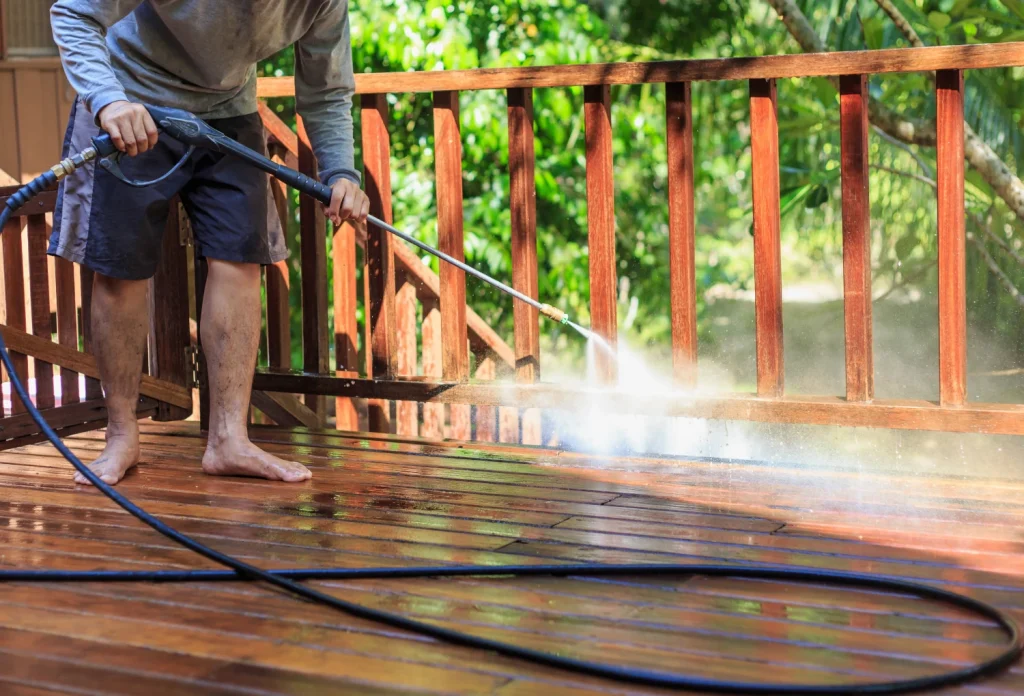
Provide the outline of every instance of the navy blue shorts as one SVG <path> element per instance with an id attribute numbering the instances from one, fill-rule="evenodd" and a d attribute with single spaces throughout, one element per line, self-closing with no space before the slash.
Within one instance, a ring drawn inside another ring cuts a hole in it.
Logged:
<path id="1" fill-rule="evenodd" d="M 265 265 L 276 263 L 289 255 L 272 196 L 268 175 L 234 158 L 199 149 L 181 169 L 161 184 L 145 188 L 132 188 L 92 162 L 66 178 L 60 185 L 48 253 L 80 264 L 106 277 L 138 281 L 152 277 L 158 266 L 172 198 L 179 194 L 190 220 L 197 254 L 208 259 Z M 152 180 L 167 172 L 184 154 L 186 147 L 162 133 L 156 147 L 135 157 L 123 156 L 120 166 L 129 179 Z M 258 152 L 266 153 L 266 138 L 258 114 L 209 121 L 211 126 Z M 89 147 L 98 130 L 93 115 L 77 100 L 71 111 L 62 156 Z"/>

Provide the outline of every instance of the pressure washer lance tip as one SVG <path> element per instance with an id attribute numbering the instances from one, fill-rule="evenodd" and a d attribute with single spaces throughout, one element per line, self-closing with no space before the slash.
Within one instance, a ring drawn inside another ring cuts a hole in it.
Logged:
<path id="1" fill-rule="evenodd" d="M 542 314 L 555 321 L 563 324 L 567 324 L 569 320 L 568 315 L 560 310 L 547 304 L 543 304 L 540 310 Z"/>

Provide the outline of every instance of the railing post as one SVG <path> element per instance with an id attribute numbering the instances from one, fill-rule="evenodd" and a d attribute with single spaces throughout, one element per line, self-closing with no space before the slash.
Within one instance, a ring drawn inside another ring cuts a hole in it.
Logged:
<path id="1" fill-rule="evenodd" d="M 610 94 L 610 88 L 606 85 L 584 86 L 584 109 L 585 113 L 587 193 L 591 328 L 614 348 L 617 343 L 617 279 L 615 237 L 614 186 Z M 605 383 L 614 383 L 618 377 L 614 357 L 602 350 L 595 350 L 595 363 L 598 379 Z"/>
<path id="2" fill-rule="evenodd" d="M 26 327 L 24 276 L 24 259 L 22 245 L 22 232 L 24 221 L 22 217 L 13 217 L 6 225 L 2 235 L 5 301 L 6 311 L 5 325 L 24 331 Z M 28 388 L 28 358 L 25 354 L 11 353 L 11 358 L 18 377 Z M 26 413 L 26 408 L 12 391 L 12 413 Z"/>
<path id="3" fill-rule="evenodd" d="M 328 373 L 329 364 L 327 300 L 326 221 L 319 202 L 303 194 L 300 198 L 300 238 L 302 302 L 303 362 L 305 371 L 320 374 Z M 299 142 L 299 169 L 310 178 L 316 178 L 316 161 L 302 119 L 297 117 L 297 127 Z M 316 415 L 321 427 L 326 421 L 326 397 L 314 395 L 305 395 L 305 403 Z"/>
<path id="4" fill-rule="evenodd" d="M 393 379 L 397 371 L 396 293 L 393 240 L 387 231 L 371 224 L 367 228 L 366 256 L 368 322 L 369 334 L 369 360 L 370 376 L 374 379 Z M 362 96 L 362 141 L 365 176 L 365 190 L 370 199 L 370 213 L 390 224 L 392 220 L 390 157 L 390 141 L 387 128 L 388 108 L 384 94 L 368 94 Z M 381 400 L 371 400 L 369 407 L 370 431 L 391 432 L 390 405 Z"/>
<path id="5" fill-rule="evenodd" d="M 530 297 L 537 298 L 539 293 L 536 230 L 536 204 L 535 155 L 532 89 L 516 88 L 507 91 L 508 110 L 511 233 L 513 287 Z M 533 383 L 540 379 L 539 312 L 531 306 L 517 301 L 513 302 L 516 382 L 521 383 Z M 524 444 L 539 445 L 541 441 L 540 410 L 527 408 L 522 414 L 522 432 L 521 439 Z M 515 442 L 519 440 L 519 425 L 516 409 L 504 408 L 500 412 L 500 438 L 502 442 Z"/>
<path id="6" fill-rule="evenodd" d="M 57 256 L 54 261 L 56 300 L 57 300 L 57 323 L 58 343 L 67 348 L 77 351 L 79 347 L 78 336 L 78 325 L 74 263 Z M 61 379 L 61 406 L 80 402 L 79 380 L 77 372 L 62 367 L 60 371 Z"/>
<path id="7" fill-rule="evenodd" d="M 416 377 L 417 361 L 416 288 L 403 272 L 400 279 L 395 281 L 400 284 L 396 294 L 397 352 L 397 374 L 402 377 Z M 418 436 L 418 407 L 415 401 L 397 401 L 396 406 L 396 433 L 400 435 Z"/>
<path id="8" fill-rule="evenodd" d="M 80 266 L 79 270 L 81 294 L 81 318 L 80 327 L 82 335 L 82 341 L 85 352 L 92 354 L 92 331 L 91 327 L 92 309 L 92 297 L 94 278 L 94 273 L 84 266 Z M 99 379 L 87 377 L 85 381 L 85 400 L 93 400 L 103 398 L 102 386 Z M 197 299 L 199 294 L 198 285 L 197 286 Z"/>
<path id="9" fill-rule="evenodd" d="M 149 351 L 151 375 L 183 386 L 187 385 L 189 368 L 186 358 L 186 351 L 191 341 L 189 327 L 189 303 L 187 269 L 187 249 L 181 231 L 181 221 L 178 198 L 174 198 L 171 202 L 162 248 L 162 257 L 151 285 L 150 302 L 150 342 Z M 154 418 L 158 421 L 182 420 L 191 415 L 192 410 L 161 403 Z M 160 312 L 155 311 L 155 302 L 159 302 Z"/>
<path id="10" fill-rule="evenodd" d="M 938 274 L 940 403 L 944 406 L 961 406 L 966 401 L 966 289 L 964 179 L 964 131 L 963 72 L 959 70 L 941 70 L 936 73 L 937 184 L 938 224 Z"/>
<path id="11" fill-rule="evenodd" d="M 197 359 L 202 367 L 205 362 L 202 346 L 202 320 L 203 306 L 208 275 L 208 267 L 206 259 L 199 257 L 195 252 L 195 247 L 193 247 L 193 265 L 197 328 L 197 346 L 198 352 Z M 208 380 L 201 378 L 198 386 L 199 392 L 200 429 L 206 432 L 209 428 L 211 409 Z"/>
<path id="12" fill-rule="evenodd" d="M 776 104 L 776 85 L 774 79 L 751 79 L 750 83 L 752 180 L 754 241 L 756 340 L 757 364 L 757 392 L 759 396 L 781 397 L 784 389 L 783 327 L 781 275 L 780 199 L 778 131 Z"/>
<path id="13" fill-rule="evenodd" d="M 45 215 L 33 215 L 28 217 L 28 257 L 29 287 L 32 333 L 51 341 L 51 326 L 48 264 L 46 251 L 48 239 Z M 35 405 L 41 409 L 53 408 L 55 404 L 54 392 L 53 365 L 38 358 L 33 358 L 35 370 L 36 392 Z"/>
<path id="14" fill-rule="evenodd" d="M 436 187 L 438 224 L 438 245 L 440 250 L 461 261 L 464 257 L 462 167 L 462 151 L 459 114 L 459 93 L 451 91 L 433 93 Z M 469 375 L 468 335 L 466 317 L 466 294 L 465 273 L 452 265 L 440 263 L 440 301 L 442 341 L 442 370 L 445 381 L 467 382 Z M 467 440 L 471 437 L 470 405 L 452 404 L 450 408 L 451 435 L 454 439 Z"/>
<path id="15" fill-rule="evenodd" d="M 846 393 L 848 401 L 870 401 L 874 395 L 871 272 L 868 124 L 868 96 L 866 75 L 845 75 L 840 78 L 840 113 L 843 238 L 843 266 L 845 327 Z"/>
<path id="16" fill-rule="evenodd" d="M 422 358 L 423 375 L 428 379 L 437 380 L 443 376 L 442 359 L 441 315 L 438 300 L 426 297 L 423 301 L 422 340 L 423 345 Z M 421 435 L 426 438 L 439 439 L 444 438 L 445 407 L 443 403 L 430 402 L 423 405 L 423 422 Z"/>
<path id="17" fill-rule="evenodd" d="M 265 276 L 267 303 L 267 349 L 269 366 L 276 369 L 291 369 L 291 344 L 289 292 L 290 286 L 290 273 L 287 261 L 281 261 L 266 267 Z M 278 219 L 284 235 L 288 236 L 289 207 L 287 189 L 283 182 L 271 177 L 270 184 Z M 275 162 L 284 163 L 284 159 L 275 153 L 273 157 Z"/>
<path id="18" fill-rule="evenodd" d="M 695 218 L 691 89 L 689 83 L 666 83 L 666 103 L 668 183 L 670 291 L 671 303 L 673 374 L 676 385 L 685 389 L 694 389 L 697 384 L 697 315 L 695 265 Z"/>
<path id="19" fill-rule="evenodd" d="M 358 351 L 357 346 L 358 326 L 357 322 L 356 239 L 354 226 L 347 223 L 335 229 L 332 247 L 333 263 L 335 352 L 337 370 L 358 373 Z M 359 429 L 358 415 L 353 399 L 346 397 L 338 397 L 335 404 L 336 418 L 335 427 L 340 430 L 355 431 Z"/>

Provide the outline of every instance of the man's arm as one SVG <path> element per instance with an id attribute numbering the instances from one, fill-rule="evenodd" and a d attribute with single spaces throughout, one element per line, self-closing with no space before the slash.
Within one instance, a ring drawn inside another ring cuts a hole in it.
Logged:
<path id="1" fill-rule="evenodd" d="M 128 101 L 124 89 L 116 77 L 112 67 L 105 41 L 107 29 L 141 4 L 141 0 L 58 0 L 50 10 L 52 34 L 59 50 L 68 80 L 91 113 L 96 115 L 107 105 L 116 101 Z"/>
<path id="2" fill-rule="evenodd" d="M 157 143 L 158 133 L 154 122 L 143 106 L 129 102 L 124 89 L 113 71 L 105 40 L 107 29 L 141 4 L 141 0 L 59 0 L 51 7 L 51 27 L 68 80 L 102 129 L 110 134 L 117 148 L 133 156 L 146 151 Z"/>
<path id="3" fill-rule="evenodd" d="M 351 113 L 354 82 L 347 0 L 329 0 L 305 36 L 295 44 L 295 62 L 296 109 L 302 117 L 320 168 L 320 179 L 330 187 L 341 177 L 359 185 L 361 178 L 354 165 L 353 121 Z"/>

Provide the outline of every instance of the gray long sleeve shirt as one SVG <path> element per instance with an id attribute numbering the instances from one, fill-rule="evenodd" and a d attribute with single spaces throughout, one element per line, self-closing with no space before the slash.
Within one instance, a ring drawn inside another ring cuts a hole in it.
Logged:
<path id="1" fill-rule="evenodd" d="M 295 99 L 320 167 L 320 178 L 329 185 L 342 176 L 359 183 L 359 173 L 355 170 L 351 108 L 354 85 L 347 0 L 58 0 L 51 8 L 51 27 L 70 83 L 93 115 L 113 101 L 127 100 L 186 109 L 207 120 L 243 115 L 257 111 L 256 86 L 256 63 L 295 43 Z"/>

